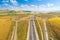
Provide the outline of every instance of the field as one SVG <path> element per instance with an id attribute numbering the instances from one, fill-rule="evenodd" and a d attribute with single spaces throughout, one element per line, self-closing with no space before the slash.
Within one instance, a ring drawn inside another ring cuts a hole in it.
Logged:
<path id="1" fill-rule="evenodd" d="M 43 28 L 43 23 L 42 19 L 38 18 L 40 17 L 35 17 L 35 22 L 37 30 L 39 36 L 39 40 L 42 40 Z"/>
<path id="2" fill-rule="evenodd" d="M 52 29 L 53 29 L 57 36 L 59 40 L 60 40 L 60 17 L 56 18 L 52 18 L 48 19 L 48 21 Z"/>
<path id="3" fill-rule="evenodd" d="M 29 23 L 30 16 L 26 16 L 28 17 L 21 18 L 19 22 L 18 23 L 18 27 L 17 36 L 17 40 L 26 40 L 27 36 L 28 27 Z"/>
<path id="4" fill-rule="evenodd" d="M 48 39 L 50 40 L 54 39 L 55 40 L 60 40 L 60 16 L 58 11 L 58 14 L 56 13 L 51 12 L 53 13 L 43 13 L 37 14 L 33 14 L 31 12 L 19 11 L 10 11 L 6 10 L 8 11 L 0 11 L 0 40 L 11 40 L 12 36 L 14 36 L 13 32 L 14 34 L 16 31 L 16 30 L 13 29 L 16 27 L 16 21 L 18 21 L 17 27 L 17 31 L 16 35 L 17 35 L 16 38 L 17 36 L 17 40 L 26 40 L 27 38 L 27 34 L 29 22 L 30 18 L 34 16 L 34 19 L 36 20 L 34 20 L 37 31 L 39 38 L 39 40 L 45 39 L 44 35 L 45 35 L 44 31 L 45 32 L 44 28 L 45 30 L 45 26 L 46 26 L 48 35 Z M 44 25 L 44 21 L 45 23 L 46 25 Z M 31 14 L 29 14 L 30 12 Z M 34 13 L 35 13 L 35 12 L 34 11 Z M 12 38 L 12 40 L 13 40 L 13 39 Z"/>
<path id="5" fill-rule="evenodd" d="M 37 30 L 40 40 L 43 40 L 41 39 L 42 36 L 41 34 L 43 33 L 43 37 L 44 37 L 44 24 L 43 24 L 44 23 L 43 20 L 45 20 L 46 21 L 46 27 L 47 27 L 48 37 L 49 37 L 49 40 L 55 39 L 54 40 L 60 40 L 60 18 L 59 15 L 56 15 L 56 13 L 54 14 L 53 13 L 48 14 L 46 13 L 46 14 L 37 14 L 35 18 L 36 20 L 35 21 L 36 23 L 35 24 L 36 24 L 36 28 L 37 28 Z M 42 33 L 41 33 L 42 30 Z M 40 25 L 40 26 L 39 26 Z M 39 28 L 40 27 L 40 28 Z"/>
<path id="6" fill-rule="evenodd" d="M 8 37 L 10 30 L 13 30 L 10 28 L 14 27 L 11 25 L 13 25 L 11 20 L 11 16 L 2 16 L 4 17 L 0 17 L 0 40 L 7 40 L 8 38 Z"/>
<path id="7" fill-rule="evenodd" d="M 20 20 L 22 21 L 18 23 L 18 27 L 17 36 L 18 40 L 26 40 L 27 36 L 27 35 L 28 23 L 29 20 Z"/>
<path id="8" fill-rule="evenodd" d="M 13 30 L 15 26 L 15 22 L 14 19 L 19 20 L 20 20 L 18 24 L 18 33 L 17 31 L 18 37 L 17 35 L 18 38 L 17 39 L 22 40 L 26 40 L 27 29 L 28 27 L 28 22 L 30 17 L 31 16 L 26 14 L 22 14 L 17 16 L 5 15 L 1 15 L 0 18 L 0 40 L 10 40 L 12 35 Z M 26 23 L 26 24 L 25 25 L 25 23 Z M 21 36 L 21 39 L 20 38 Z"/>
<path id="9" fill-rule="evenodd" d="M 29 12 L 22 11 L 18 11 L 10 10 L 0 10 L 0 16 L 5 15 L 3 16 L 7 15 L 11 16 L 15 16 L 18 15 L 16 16 L 23 14 L 21 15 L 26 15 L 24 14 L 28 15 Z"/>

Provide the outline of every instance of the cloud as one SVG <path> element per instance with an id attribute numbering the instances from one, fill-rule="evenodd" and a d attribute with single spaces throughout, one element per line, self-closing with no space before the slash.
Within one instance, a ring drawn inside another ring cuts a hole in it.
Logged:
<path id="1" fill-rule="evenodd" d="M 56 11 L 60 10 L 60 7 L 56 7 L 51 4 L 50 3 L 48 8 L 47 5 L 42 5 L 38 6 L 34 5 L 21 5 L 20 11 L 21 10 L 25 10 L 36 11 L 45 12 L 52 11 Z M 54 7 L 51 7 L 52 6 Z"/>
<path id="2" fill-rule="evenodd" d="M 48 3 L 47 6 L 49 7 L 53 7 L 55 5 L 51 3 Z"/>
<path id="3" fill-rule="evenodd" d="M 33 11 L 37 10 L 37 6 L 35 5 L 21 5 L 20 8 L 20 10 L 26 10 Z"/>
<path id="4" fill-rule="evenodd" d="M 19 3 L 15 0 L 10 0 L 10 1 L 12 4 L 17 6 L 18 4 Z"/>
<path id="5" fill-rule="evenodd" d="M 2 0 L 2 2 L 9 2 L 9 0 Z"/>
<path id="6" fill-rule="evenodd" d="M 43 4 L 38 6 L 37 5 L 27 5 L 27 4 L 24 5 L 24 4 L 22 4 L 18 6 L 10 5 L 9 4 L 5 3 L 3 5 L 6 6 L 6 7 L 0 8 L 0 9 L 9 9 L 9 10 L 28 10 L 28 11 L 40 11 L 40 12 L 57 11 L 57 10 L 60 10 L 60 7 L 58 7 L 56 6 L 55 8 L 54 4 L 51 3 L 51 4 L 49 3 L 45 5 Z M 10 0 L 14 4 L 15 3 L 16 5 L 18 5 L 17 1 L 15 0 L 15 1 L 12 1 Z M 1 5 L 0 7 L 2 7 Z M 6 7 L 8 7 L 6 8 Z M 17 3 L 17 4 L 16 3 Z"/>
<path id="7" fill-rule="evenodd" d="M 41 10 L 39 11 L 46 12 L 52 11 L 56 11 L 60 10 L 60 7 L 48 7 L 50 8 L 46 7 L 42 7 L 40 8 Z"/>
<path id="8" fill-rule="evenodd" d="M 30 7 L 29 6 L 25 4 L 26 5 L 21 5 L 20 7 L 24 8 L 24 7 L 28 8 L 26 7 Z"/>

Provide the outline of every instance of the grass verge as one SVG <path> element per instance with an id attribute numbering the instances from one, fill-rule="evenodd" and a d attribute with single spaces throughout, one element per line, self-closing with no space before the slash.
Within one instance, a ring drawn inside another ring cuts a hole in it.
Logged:
<path id="1" fill-rule="evenodd" d="M 17 36 L 18 38 L 16 39 L 21 40 L 26 40 L 27 36 L 28 24 L 28 20 L 21 20 L 18 24 L 18 29 L 17 34 L 18 32 Z"/>
<path id="2" fill-rule="evenodd" d="M 52 18 L 48 19 L 48 21 L 50 25 L 50 26 L 54 31 L 56 34 L 55 36 L 57 36 L 58 40 L 60 40 L 60 18 Z"/>

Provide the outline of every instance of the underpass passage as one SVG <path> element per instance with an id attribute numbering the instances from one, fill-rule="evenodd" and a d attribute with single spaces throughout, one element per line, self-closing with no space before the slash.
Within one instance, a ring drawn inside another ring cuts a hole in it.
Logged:
<path id="1" fill-rule="evenodd" d="M 30 23 L 29 35 L 28 40 L 39 40 L 36 34 L 36 32 L 34 23 L 34 19 L 33 16 L 30 20 L 30 21 L 29 25 Z"/>

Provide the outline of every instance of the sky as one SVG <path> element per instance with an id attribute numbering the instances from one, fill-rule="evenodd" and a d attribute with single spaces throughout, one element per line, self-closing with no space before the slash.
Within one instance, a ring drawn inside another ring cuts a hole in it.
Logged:
<path id="1" fill-rule="evenodd" d="M 20 10 L 33 11 L 38 11 L 42 12 L 53 11 L 60 11 L 60 0 L 0 0 L 0 10 Z"/>

